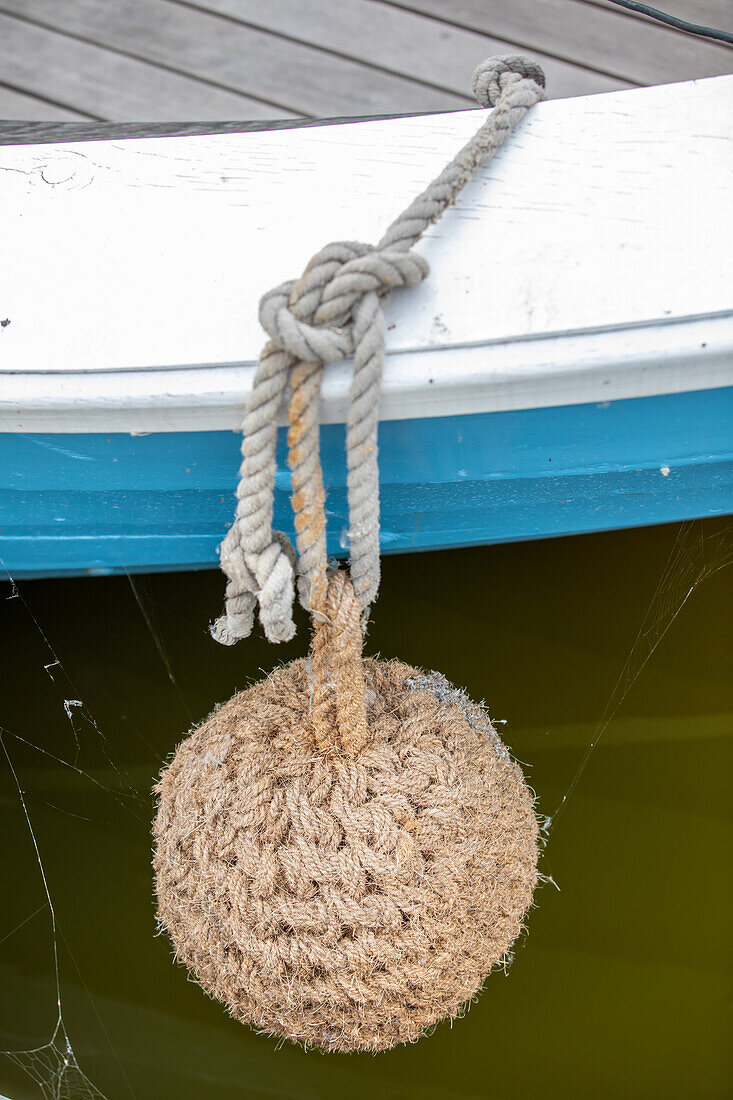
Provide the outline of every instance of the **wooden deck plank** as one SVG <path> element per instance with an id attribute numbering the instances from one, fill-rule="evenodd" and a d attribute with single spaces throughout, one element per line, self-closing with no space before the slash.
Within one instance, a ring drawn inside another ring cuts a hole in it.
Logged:
<path id="1" fill-rule="evenodd" d="M 81 121 L 89 118 L 89 116 L 71 109 L 2 85 L 0 85 L 0 119 L 24 120 L 30 122 L 46 122 L 50 121 L 75 120 Z"/>
<path id="2" fill-rule="evenodd" d="M 606 0 L 450 0 L 291 0 L 268 4 L 258 0 L 124 0 L 104 5 L 95 0 L 0 0 L 0 71 L 10 88 L 0 92 L 0 113 L 31 120 L 91 117 L 114 120 L 178 121 L 261 120 L 310 116 L 406 114 L 468 106 L 467 80 L 475 63 L 490 53 L 525 49 L 535 54 L 546 70 L 551 99 L 731 72 L 733 50 L 664 28 L 642 16 L 621 10 Z M 730 0 L 675 0 L 668 8 L 679 17 L 724 28 L 731 20 Z"/>
<path id="3" fill-rule="evenodd" d="M 157 120 L 284 117 L 288 112 L 237 93 L 214 87 L 206 83 L 75 39 L 0 13 L 0 67 L 5 81 L 34 95 L 51 99 L 98 119 L 132 120 L 136 119 Z M 28 6 L 24 0 L 19 8 Z"/>
<path id="4" fill-rule="evenodd" d="M 489 35 L 502 35 L 523 49 L 544 51 L 630 82 L 648 85 L 676 82 L 729 73 L 733 67 L 732 51 L 723 44 L 716 44 L 666 28 L 655 22 L 634 18 L 616 8 L 607 10 L 584 0 L 545 0 L 541 3 L 520 3 L 515 0 L 492 0 L 491 5 L 482 0 L 387 0 L 392 6 L 433 16 L 450 25 L 466 27 Z"/>
<path id="5" fill-rule="evenodd" d="M 2 7 L 48 27 L 84 38 L 87 42 L 125 52 L 151 63 L 167 65 L 240 93 L 259 96 L 296 114 L 367 114 L 383 112 L 437 111 L 468 106 L 472 101 L 469 93 L 458 95 L 354 61 L 211 14 L 189 8 L 167 0 L 120 0 L 104 5 L 96 0 L 2 0 Z M 188 118 L 197 117 L 189 109 Z"/>
<path id="6" fill-rule="evenodd" d="M 280 0 L 275 4 L 266 4 L 259 0 L 202 0 L 188 5 L 227 15 L 250 26 L 287 36 L 307 44 L 319 46 L 417 80 L 426 81 L 465 96 L 472 71 L 481 60 L 493 54 L 513 52 L 517 47 L 504 39 L 450 26 L 414 12 L 405 11 L 375 0 L 340 0 L 337 6 L 331 0 L 309 0 L 305 7 L 302 0 Z M 617 90 L 629 83 L 538 52 L 537 59 L 545 71 L 551 98 L 561 98 Z"/>

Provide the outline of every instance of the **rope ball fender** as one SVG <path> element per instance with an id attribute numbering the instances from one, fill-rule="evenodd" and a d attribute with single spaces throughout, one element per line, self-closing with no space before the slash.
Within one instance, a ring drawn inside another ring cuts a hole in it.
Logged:
<path id="1" fill-rule="evenodd" d="M 295 591 L 314 622 L 310 656 L 285 666 L 222 705 L 184 740 L 159 778 L 154 857 L 159 920 L 169 933 L 179 962 L 240 1021 L 302 1044 L 332 1051 L 383 1050 L 415 1040 L 438 1021 L 462 1014 L 521 930 L 537 880 L 538 833 L 531 792 L 484 711 L 437 674 L 361 655 L 366 622 L 379 585 L 378 403 L 384 352 L 383 309 L 393 289 L 418 285 L 428 274 L 428 265 L 411 248 L 454 200 L 479 167 L 495 154 L 530 108 L 544 97 L 544 73 L 526 57 L 489 58 L 474 72 L 472 88 L 481 106 L 493 108 L 478 132 L 387 230 L 377 245 L 336 241 L 317 252 L 299 279 L 283 283 L 262 297 L 259 318 L 269 337 L 260 357 L 245 416 L 235 519 L 219 551 L 227 579 L 225 612 L 211 629 L 217 641 L 230 645 L 252 632 L 255 610 L 270 641 L 286 641 L 295 634 L 292 613 Z M 346 436 L 350 572 L 329 568 L 326 550 L 325 496 L 319 454 L 319 395 L 325 364 L 347 357 L 354 361 Z M 296 547 L 272 527 L 278 413 L 287 399 Z"/>

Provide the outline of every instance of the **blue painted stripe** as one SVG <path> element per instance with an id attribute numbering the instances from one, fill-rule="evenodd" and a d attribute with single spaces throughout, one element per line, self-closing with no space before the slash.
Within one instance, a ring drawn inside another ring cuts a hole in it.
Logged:
<path id="1" fill-rule="evenodd" d="M 733 512 L 733 388 L 613 402 L 419 420 L 389 421 L 380 424 L 382 543 L 385 552 L 425 549 L 507 541 L 655 523 Z M 217 562 L 216 549 L 232 517 L 234 487 L 239 460 L 239 437 L 234 432 L 158 433 L 139 438 L 124 434 L 0 434 L 0 555 L 14 576 L 212 566 Z M 322 427 L 322 455 L 328 490 L 329 552 L 343 554 L 346 524 L 344 426 Z M 276 526 L 292 531 L 284 436 L 281 432 L 276 495 Z"/>

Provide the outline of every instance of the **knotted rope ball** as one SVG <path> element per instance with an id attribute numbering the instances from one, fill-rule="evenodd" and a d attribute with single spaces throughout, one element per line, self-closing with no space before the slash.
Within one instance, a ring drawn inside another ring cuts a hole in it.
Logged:
<path id="1" fill-rule="evenodd" d="M 461 1015 L 518 934 L 536 883 L 537 829 L 531 793 L 484 712 L 436 674 L 428 675 L 397 661 L 363 661 L 364 728 L 341 708 L 358 709 L 350 689 L 343 688 L 320 715 L 314 693 L 316 650 L 310 661 L 298 660 L 230 699 L 181 744 L 159 785 L 155 864 L 160 917 L 172 939 L 178 959 L 189 967 L 207 992 L 224 1003 L 233 1017 L 278 1036 L 331 1051 L 381 1050 L 412 1041 L 441 1019 Z M 360 633 L 358 610 L 344 573 L 329 585 L 329 598 L 354 604 L 345 614 Z"/>
<path id="2" fill-rule="evenodd" d="M 378 402 L 384 347 L 383 305 L 393 287 L 415 285 L 428 274 L 427 264 L 408 250 L 543 94 L 544 76 L 532 62 L 513 57 L 484 62 L 473 78 L 478 97 L 497 107 L 468 145 L 392 225 L 376 248 L 345 241 L 329 245 L 315 256 L 299 280 L 284 284 L 261 299 L 260 317 L 271 338 L 261 355 L 247 409 L 235 520 L 221 547 L 221 562 L 228 579 L 225 613 L 211 629 L 215 639 L 230 645 L 251 631 L 256 605 L 267 637 L 276 642 L 292 637 L 294 586 L 314 621 L 310 657 L 283 667 L 222 705 L 180 745 L 158 783 L 154 863 L 160 923 L 169 931 L 177 957 L 234 1017 L 269 1033 L 330 1051 L 382 1050 L 414 1040 L 438 1021 L 461 1014 L 518 935 L 537 880 L 538 833 L 531 794 L 485 712 L 438 674 L 361 656 L 366 620 L 379 583 Z M 353 353 L 354 371 L 347 433 L 350 575 L 328 566 L 323 482 L 319 458 L 318 401 L 324 363 Z M 289 388 L 289 453 L 298 558 L 285 535 L 272 529 L 278 410 Z"/>

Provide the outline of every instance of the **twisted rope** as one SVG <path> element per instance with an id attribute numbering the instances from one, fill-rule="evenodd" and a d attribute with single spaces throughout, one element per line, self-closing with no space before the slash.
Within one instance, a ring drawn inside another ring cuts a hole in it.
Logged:
<path id="1" fill-rule="evenodd" d="M 335 747 L 348 754 L 357 755 L 370 741 L 365 698 L 366 687 L 362 654 L 362 634 L 359 610 L 353 586 L 345 572 L 337 569 L 329 575 L 323 606 L 323 620 L 315 620 L 311 652 L 313 694 L 311 710 L 315 747 L 323 752 Z"/>
<path id="2" fill-rule="evenodd" d="M 363 624 L 379 586 L 379 492 L 377 445 L 379 396 L 384 354 L 384 309 L 393 288 L 418 285 L 430 272 L 425 259 L 409 251 L 430 225 L 437 221 L 478 169 L 494 156 L 529 109 L 544 97 L 543 69 L 521 55 L 488 58 L 473 73 L 472 90 L 481 106 L 494 108 L 480 129 L 427 188 L 393 222 L 375 247 L 357 242 L 336 242 L 326 245 L 310 261 L 300 279 L 286 282 L 262 296 L 258 318 L 270 337 L 261 354 L 247 406 L 234 521 L 220 548 L 221 567 L 227 578 L 225 613 L 212 627 L 212 636 L 222 644 L 231 644 L 251 633 L 256 603 L 265 634 L 272 641 L 288 641 L 295 631 L 292 615 L 296 557 L 285 535 L 272 529 L 278 413 L 290 381 L 288 441 L 299 570 L 299 599 L 318 621 L 328 620 L 330 587 L 327 570 L 324 494 L 319 457 L 318 407 L 322 375 L 326 363 L 353 356 L 354 364 L 346 438 L 351 582 Z"/>

